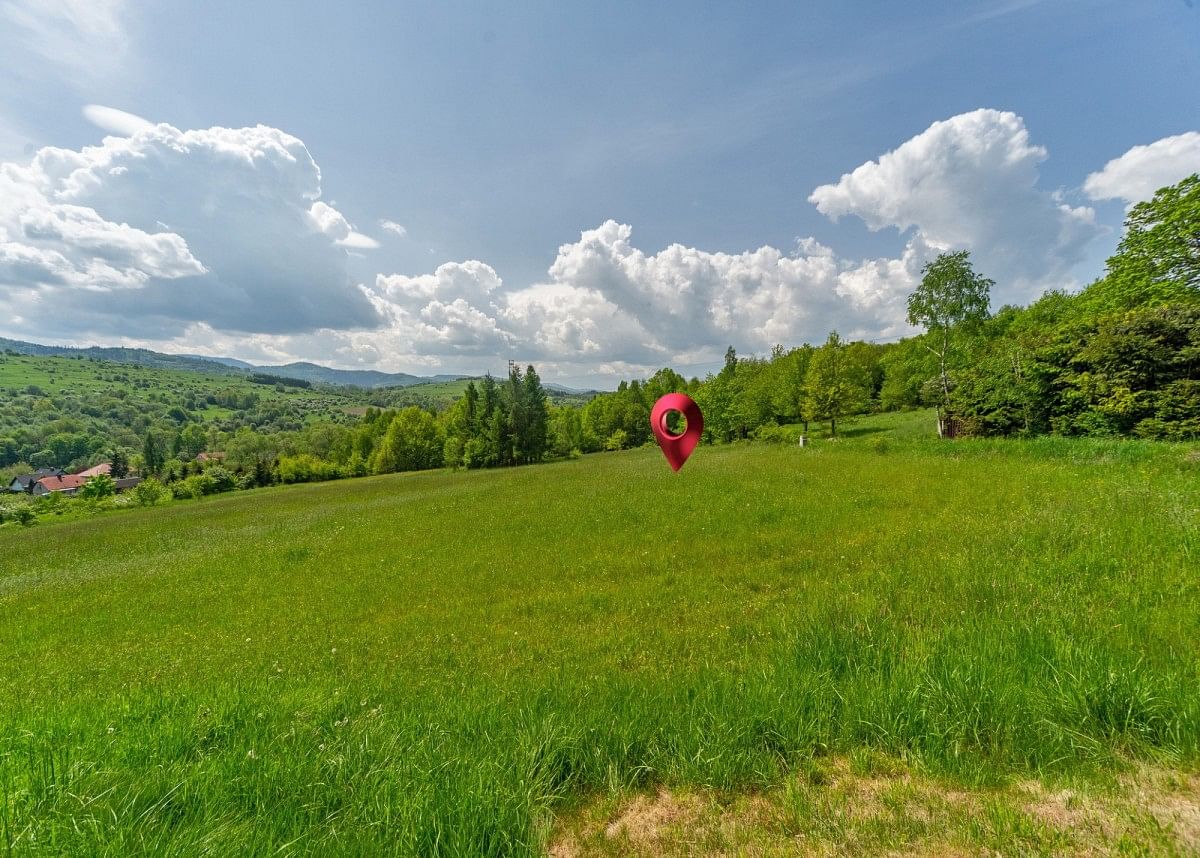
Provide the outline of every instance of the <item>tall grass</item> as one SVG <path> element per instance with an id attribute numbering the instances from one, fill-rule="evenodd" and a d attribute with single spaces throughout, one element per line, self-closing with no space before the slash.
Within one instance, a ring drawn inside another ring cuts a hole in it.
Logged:
<path id="1" fill-rule="evenodd" d="M 1152 758 L 1186 769 L 1200 763 L 1200 580 L 1196 579 L 1200 481 L 1178 448 L 1152 444 L 1144 454 L 1054 455 L 1051 447 L 928 445 L 897 432 L 881 456 L 863 435 L 807 448 L 751 446 L 700 449 L 677 476 L 654 449 L 593 456 L 573 463 L 500 472 L 398 476 L 256 492 L 0 535 L 0 657 L 0 841 L 19 852 L 210 854 L 291 852 L 498 855 L 539 853 L 552 815 L 594 792 L 658 783 L 737 789 L 771 785 L 813 756 L 873 747 L 970 783 L 1048 771 L 1108 772 L 1131 758 Z"/>

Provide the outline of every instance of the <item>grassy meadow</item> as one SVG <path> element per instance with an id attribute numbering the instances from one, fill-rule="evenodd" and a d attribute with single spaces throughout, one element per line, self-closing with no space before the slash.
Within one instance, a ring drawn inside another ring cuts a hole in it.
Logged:
<path id="1" fill-rule="evenodd" d="M 863 418 L 834 443 L 701 447 L 678 475 L 650 448 L 528 468 L 396 475 L 254 491 L 0 533 L 0 839 L 12 854 L 352 854 L 537 855 L 939 851 L 1185 853 L 1200 848 L 1200 459 L 1195 447 L 1139 442 L 1065 440 L 940 442 L 927 437 L 931 415 L 916 413 Z"/>

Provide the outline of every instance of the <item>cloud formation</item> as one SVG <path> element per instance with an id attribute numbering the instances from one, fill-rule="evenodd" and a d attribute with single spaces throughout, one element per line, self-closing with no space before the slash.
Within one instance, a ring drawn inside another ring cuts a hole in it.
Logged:
<path id="1" fill-rule="evenodd" d="M 1046 286 L 1071 286 L 1070 269 L 1082 259 L 1086 245 L 1102 232 L 1090 207 L 1072 207 L 1038 186 L 1038 167 L 1048 153 L 1031 142 L 1022 118 L 1012 113 L 980 109 L 936 123 L 897 148 L 814 190 L 810 199 L 827 217 L 858 216 L 873 230 L 895 228 L 908 236 L 900 256 L 861 260 L 845 259 L 812 238 L 799 240 L 791 254 L 769 246 L 738 253 L 710 252 L 677 244 L 652 254 L 634 246 L 632 226 L 609 220 L 561 247 L 543 282 L 507 289 L 482 262 L 462 263 L 476 273 L 470 277 L 447 265 L 426 278 L 380 277 L 375 286 L 377 303 L 390 321 L 387 335 L 393 347 L 426 356 L 508 354 L 580 368 L 602 366 L 650 368 L 664 363 L 715 360 L 730 342 L 744 351 L 767 351 L 773 344 L 818 341 L 833 327 L 852 337 L 886 338 L 908 333 L 903 306 L 925 263 L 944 250 L 970 248 L 979 268 L 997 281 L 997 302 L 1027 299 Z"/>
<path id="2" fill-rule="evenodd" d="M 1200 132 L 1194 131 L 1174 136 L 1166 137 L 1147 145 L 1134 146 L 1122 155 L 1108 162 L 1102 170 L 1089 174 L 1083 185 L 1084 192 L 1093 200 L 1120 199 L 1130 207 L 1139 202 L 1150 199 L 1159 188 L 1177 183 L 1191 174 L 1200 172 Z"/>
<path id="3" fill-rule="evenodd" d="M 333 240 L 340 246 L 359 249 L 374 249 L 380 246 L 378 241 L 364 234 L 357 232 L 341 213 L 329 205 L 319 200 L 309 208 L 309 215 L 315 227 Z"/>
<path id="4" fill-rule="evenodd" d="M 344 365 L 382 365 L 388 368 L 438 367 L 471 372 L 497 365 L 506 357 L 536 362 L 553 375 L 637 374 L 667 363 L 688 364 L 718 360 L 728 343 L 742 350 L 765 352 L 774 344 L 822 339 L 833 326 L 852 336 L 892 335 L 904 331 L 902 303 L 920 268 L 915 252 L 897 260 L 845 261 L 813 239 L 801 240 L 791 255 L 768 246 L 738 254 L 708 252 L 676 244 L 652 254 L 634 246 L 631 226 L 609 220 L 561 247 L 543 282 L 509 289 L 494 269 L 479 260 L 448 263 L 425 275 L 379 275 L 368 293 L 386 323 L 381 329 L 255 340 L 262 349 L 281 355 L 317 357 Z"/>
<path id="5" fill-rule="evenodd" d="M 1038 166 L 1047 156 L 1047 150 L 1031 143 L 1022 118 L 1013 113 L 982 109 L 940 121 L 877 160 L 866 162 L 834 183 L 817 187 L 808 198 L 822 213 L 835 220 L 847 214 L 859 216 L 872 231 L 894 226 L 902 232 L 913 230 L 914 248 L 971 249 L 976 266 L 997 280 L 1001 300 L 1026 300 L 1047 286 L 1067 285 L 1069 269 L 1083 258 L 1085 246 L 1103 231 L 1095 222 L 1092 208 L 1067 206 L 1055 194 L 1038 189 Z"/>
<path id="6" fill-rule="evenodd" d="M 284 334 L 328 328 L 376 327 L 384 321 L 372 301 L 348 274 L 346 247 L 376 247 L 374 240 L 355 232 L 343 214 L 320 200 L 320 170 L 299 139 L 269 127 L 182 131 L 165 124 L 140 129 L 128 138 L 106 137 L 102 144 L 78 150 L 42 148 L 27 165 L 0 164 L 0 289 L 11 317 L 31 325 L 30 339 L 123 336 L 169 338 L 200 322 L 225 331 Z"/>
<path id="7" fill-rule="evenodd" d="M 738 253 L 712 252 L 676 243 L 656 252 L 637 247 L 631 225 L 609 220 L 562 245 L 543 279 L 531 284 L 506 284 L 492 267 L 478 259 L 445 263 L 429 274 L 379 274 L 369 283 L 357 284 L 347 271 L 347 248 L 377 247 L 342 212 L 321 198 L 320 171 L 302 141 L 271 127 L 179 131 L 168 125 L 127 127 L 131 135 L 80 150 L 42 149 L 28 165 L 0 165 L 0 303 L 24 338 L 104 341 L 271 361 L 302 359 L 395 370 L 480 371 L 510 358 L 538 362 L 549 377 L 644 373 L 664 364 L 685 365 L 717 361 L 729 343 L 743 352 L 764 352 L 777 343 L 819 342 L 834 327 L 848 337 L 891 338 L 908 333 L 903 306 L 925 263 L 945 249 L 971 249 L 978 268 L 998 282 L 996 302 L 1027 299 L 1042 287 L 1071 285 L 1070 271 L 1099 230 L 1088 207 L 1072 207 L 1038 186 L 1038 168 L 1048 152 L 1032 143 L 1020 116 L 982 109 L 935 123 L 899 147 L 814 190 L 809 200 L 833 220 L 853 214 L 874 230 L 896 228 L 905 240 L 899 256 L 852 260 L 810 237 L 786 251 L 768 245 Z M 408 230 L 385 218 L 378 229 L 402 237 Z"/>
<path id="8" fill-rule="evenodd" d="M 732 341 L 743 349 L 764 350 L 777 343 L 812 337 L 834 325 L 873 331 L 879 321 L 866 306 L 850 308 L 837 293 L 840 278 L 848 266 L 836 259 L 832 251 L 812 241 L 802 242 L 794 255 L 767 246 L 737 254 L 707 252 L 677 244 L 651 255 L 633 246 L 631 226 L 610 221 L 582 233 L 578 241 L 560 247 L 547 281 L 506 295 L 500 316 L 536 356 L 575 360 L 662 362 L 680 355 L 716 354 Z"/>

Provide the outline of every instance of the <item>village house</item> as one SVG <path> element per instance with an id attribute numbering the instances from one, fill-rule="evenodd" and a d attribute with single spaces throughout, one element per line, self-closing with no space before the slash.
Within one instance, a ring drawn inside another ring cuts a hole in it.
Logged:
<path id="1" fill-rule="evenodd" d="M 19 493 L 31 493 L 34 485 L 44 477 L 60 477 L 64 475 L 64 471 L 56 468 L 40 468 L 32 473 L 15 476 L 7 487 L 10 492 Z"/>
<path id="2" fill-rule="evenodd" d="M 73 495 L 94 476 L 83 473 L 56 477 L 44 477 L 35 484 L 31 493 L 36 496 L 42 496 L 55 492 L 59 492 L 65 495 Z M 114 480 L 114 488 L 117 493 L 134 488 L 142 482 L 141 477 L 127 477 Z"/>
<path id="3" fill-rule="evenodd" d="M 57 492 L 67 495 L 74 495 L 90 477 L 86 477 L 78 474 L 58 476 L 47 476 L 40 479 L 33 485 L 31 492 L 34 496 L 42 496 Z"/>
<path id="4" fill-rule="evenodd" d="M 74 474 L 67 474 L 58 468 L 42 468 L 30 474 L 20 475 L 14 478 L 7 488 L 11 492 L 18 492 L 41 496 L 57 492 L 67 495 L 74 495 L 90 478 L 101 475 L 111 476 L 112 463 L 104 462 Z M 136 487 L 142 481 L 140 477 L 127 476 L 113 481 L 117 493 Z"/>

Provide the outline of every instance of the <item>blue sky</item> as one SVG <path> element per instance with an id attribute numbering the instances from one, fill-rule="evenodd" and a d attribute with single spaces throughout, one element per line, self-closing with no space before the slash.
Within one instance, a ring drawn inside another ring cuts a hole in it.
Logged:
<path id="1" fill-rule="evenodd" d="M 702 372 L 732 343 L 743 353 L 822 338 L 830 327 L 875 340 L 904 335 L 902 300 L 923 262 L 940 249 L 965 246 L 997 284 L 997 300 L 1026 301 L 1046 288 L 1079 286 L 1101 273 L 1127 207 L 1154 181 L 1176 181 L 1200 166 L 1200 10 L 1183 0 L 812 4 L 456 4 L 156 3 L 144 8 L 111 0 L 51 4 L 6 0 L 0 12 L 0 159 L 10 166 L 0 220 L 10 250 L 0 266 L 0 333 L 36 341 L 126 343 L 274 361 L 293 359 L 421 372 L 500 370 L 508 357 L 537 362 L 551 379 L 602 386 L 666 363 Z M 85 105 L 105 105 L 168 126 L 100 144 L 104 134 L 133 128 Z M 66 186 L 44 146 L 75 153 L 89 183 Z M 257 127 L 271 133 L 221 135 L 209 131 Z"/>

